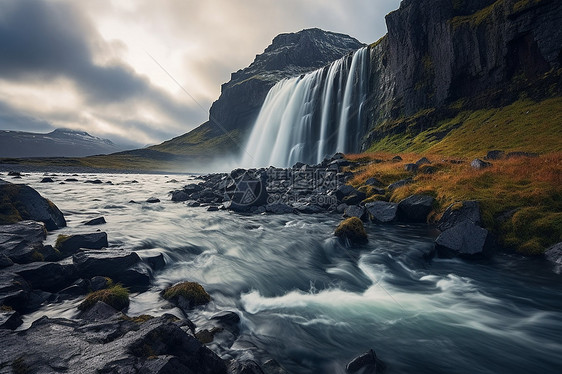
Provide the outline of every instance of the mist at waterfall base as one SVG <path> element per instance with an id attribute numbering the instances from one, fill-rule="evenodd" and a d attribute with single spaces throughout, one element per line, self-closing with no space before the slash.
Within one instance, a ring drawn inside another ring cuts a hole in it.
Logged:
<path id="1" fill-rule="evenodd" d="M 304 75 L 282 80 L 269 91 L 253 128 L 240 164 L 245 167 L 265 167 L 271 165 L 279 167 L 288 167 L 298 162 L 318 164 L 326 157 L 338 152 L 357 152 L 364 129 L 365 123 L 364 103 L 367 98 L 368 84 L 369 50 L 367 46 L 336 61 L 326 67 Z"/>
<path id="2" fill-rule="evenodd" d="M 242 215 L 225 211 L 207 212 L 205 207 L 194 208 L 170 201 L 168 192 L 197 180 L 188 175 L 80 174 L 77 183 L 39 183 L 44 174 L 25 174 L 21 182 L 29 184 L 60 207 L 68 220 L 68 228 L 49 233 L 47 242 L 53 244 L 58 234 L 73 234 L 96 231 L 81 222 L 103 215 L 108 223 L 98 228 L 108 233 L 110 246 L 136 251 L 140 254 L 164 253 L 167 267 L 155 273 L 150 291 L 132 295 L 128 315 L 173 313 L 181 317 L 181 312 L 169 306 L 159 295 L 160 290 L 173 283 L 186 280 L 201 282 L 213 298 L 211 304 L 195 310 L 189 316 L 200 329 L 213 327 L 209 317 L 220 311 L 235 311 L 241 318 L 239 338 L 222 331 L 209 346 L 223 358 L 253 359 L 260 363 L 272 357 L 290 373 L 343 373 L 347 362 L 371 348 L 388 364 L 387 373 L 559 373 L 562 350 L 562 279 L 541 261 L 502 254 L 487 262 L 466 262 L 462 260 L 423 260 L 422 253 L 431 246 L 434 235 L 425 225 L 381 225 L 366 223 L 370 243 L 360 246 L 347 246 L 332 235 L 341 218 L 337 215 Z M 52 304 L 26 317 L 23 329 L 40 316 L 75 318 L 80 298 L 59 304 Z M 162 200 L 159 204 L 137 203 L 152 196 Z M 95 185 L 80 182 L 92 179 L 114 182 Z M 69 175 L 59 174 L 55 179 L 64 180 Z"/>

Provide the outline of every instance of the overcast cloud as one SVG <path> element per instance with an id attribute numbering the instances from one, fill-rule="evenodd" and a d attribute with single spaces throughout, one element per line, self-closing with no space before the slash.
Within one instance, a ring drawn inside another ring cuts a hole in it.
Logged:
<path id="1" fill-rule="evenodd" d="M 93 1 L 49 0 L 0 0 L 0 129 L 46 132 L 58 127 L 79 129 L 117 141 L 139 145 L 158 143 L 189 131 L 207 119 L 209 106 L 220 95 L 220 85 L 230 79 L 230 73 L 249 65 L 257 54 L 261 53 L 277 34 L 315 27 L 348 34 L 366 43 L 374 42 L 385 33 L 384 15 L 398 7 L 400 0 L 286 0 L 282 1 L 250 0 L 101 0 Z M 165 68 L 195 99 L 197 103 L 184 92 L 150 56 Z"/>

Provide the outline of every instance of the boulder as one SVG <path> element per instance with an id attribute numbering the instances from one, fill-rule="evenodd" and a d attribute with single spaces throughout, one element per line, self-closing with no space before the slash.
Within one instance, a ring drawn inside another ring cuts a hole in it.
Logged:
<path id="1" fill-rule="evenodd" d="M 379 179 L 373 178 L 368 178 L 365 182 L 364 184 L 368 186 L 372 186 L 381 187 L 383 186 L 383 183 L 378 180 Z"/>
<path id="2" fill-rule="evenodd" d="M 562 272 L 562 242 L 560 242 L 547 249 L 544 254 L 546 259 L 551 262 L 554 266 L 554 271 L 558 274 Z"/>
<path id="3" fill-rule="evenodd" d="M 26 185 L 6 183 L 0 185 L 0 194 L 3 198 L 2 203 L 2 214 L 0 214 L 0 224 L 6 224 L 13 223 L 24 220 L 30 220 L 43 222 L 47 230 L 53 230 L 67 226 L 63 215 L 57 207 L 51 202 L 43 197 L 34 189 Z"/>
<path id="4" fill-rule="evenodd" d="M 293 213 L 294 211 L 293 207 L 283 203 L 275 203 L 271 204 L 267 204 L 266 207 L 266 212 L 274 214 L 286 214 Z"/>
<path id="5" fill-rule="evenodd" d="M 362 201 L 366 199 L 366 194 L 363 192 L 355 190 L 353 193 L 347 196 L 342 199 L 342 202 L 347 204 L 350 205 L 357 205 L 361 203 Z"/>
<path id="6" fill-rule="evenodd" d="M 366 211 L 365 212 L 365 207 L 362 206 L 352 205 L 346 208 L 344 212 L 344 217 L 348 218 L 349 217 L 356 217 L 360 219 L 364 219 Z"/>
<path id="7" fill-rule="evenodd" d="M 79 317 L 80 319 L 93 322 L 94 321 L 104 321 L 109 319 L 114 316 L 120 312 L 111 306 L 102 301 L 97 301 L 92 307 L 80 313 Z"/>
<path id="8" fill-rule="evenodd" d="M 432 196 L 424 195 L 413 195 L 399 202 L 398 207 L 397 215 L 399 220 L 406 222 L 414 222 L 423 223 L 427 222 L 427 218 L 433 209 L 433 207 L 435 200 Z"/>
<path id="9" fill-rule="evenodd" d="M 466 258 L 475 258 L 486 257 L 490 255 L 492 248 L 490 235 L 487 230 L 476 225 L 470 221 L 463 221 L 458 224 L 442 232 L 435 241 L 438 256 L 447 258 L 455 256 Z"/>
<path id="10" fill-rule="evenodd" d="M 395 163 L 403 161 L 402 157 L 398 155 L 396 157 L 395 155 L 392 159 L 392 162 L 396 162 Z"/>
<path id="11" fill-rule="evenodd" d="M 183 190 L 177 190 L 171 192 L 171 200 L 175 202 L 181 202 L 189 200 L 189 195 Z"/>
<path id="12" fill-rule="evenodd" d="M 353 194 L 357 192 L 357 191 L 353 186 L 344 184 L 339 187 L 335 192 L 335 196 L 337 197 L 338 201 L 343 201 L 344 198 Z"/>
<path id="13" fill-rule="evenodd" d="M 407 163 L 409 164 L 405 164 L 404 167 L 405 171 L 411 172 L 414 173 L 418 171 L 419 166 L 417 164 L 413 163 Z"/>
<path id="14" fill-rule="evenodd" d="M 344 240 L 348 240 L 352 243 L 360 244 L 367 243 L 368 239 L 363 223 L 359 218 L 355 217 L 351 217 L 341 222 L 334 232 L 334 235 Z"/>
<path id="15" fill-rule="evenodd" d="M 4 254 L 2 253 L 0 253 L 0 269 L 4 269 L 5 268 L 13 265 L 14 263 L 11 259 Z"/>
<path id="16" fill-rule="evenodd" d="M 316 214 L 325 212 L 325 210 L 321 207 L 317 205 L 305 203 L 295 203 L 293 206 L 295 211 L 305 214 Z"/>
<path id="17" fill-rule="evenodd" d="M 480 203 L 477 201 L 464 201 L 451 204 L 444 212 L 438 223 L 439 230 L 444 231 L 464 221 L 469 221 L 478 226 L 481 224 Z"/>
<path id="18" fill-rule="evenodd" d="M 425 157 L 423 157 L 417 161 L 416 162 L 415 164 L 418 166 L 426 165 L 427 164 L 431 164 L 431 161 Z"/>
<path id="19" fill-rule="evenodd" d="M 350 374 L 360 373 L 361 374 L 371 374 L 382 373 L 386 369 L 386 365 L 378 358 L 374 350 L 371 349 L 367 352 L 355 358 L 347 364 L 346 368 L 346 372 Z"/>
<path id="20" fill-rule="evenodd" d="M 96 291 L 110 287 L 113 283 L 112 279 L 108 277 L 100 276 L 95 276 L 90 279 L 90 288 L 92 291 Z"/>
<path id="21" fill-rule="evenodd" d="M 390 191 L 392 191 L 400 187 L 406 186 L 407 185 L 413 183 L 413 181 L 411 178 L 407 178 L 393 183 L 388 186 L 387 189 Z"/>
<path id="22" fill-rule="evenodd" d="M 151 197 L 147 199 L 146 202 L 149 203 L 159 203 L 160 201 L 161 200 L 155 197 Z"/>
<path id="23" fill-rule="evenodd" d="M 483 158 L 486 160 L 498 160 L 503 158 L 505 154 L 505 152 L 501 150 L 490 150 L 492 151 L 488 151 L 486 156 Z"/>
<path id="24" fill-rule="evenodd" d="M 20 314 L 16 311 L 4 306 L 4 307 L 0 306 L 0 330 L 3 329 L 15 330 L 18 327 L 23 323 L 23 321 Z"/>
<path id="25" fill-rule="evenodd" d="M 470 163 L 471 167 L 477 170 L 478 170 L 490 167 L 492 166 L 492 164 L 488 162 L 484 161 L 480 159 L 475 159 Z"/>
<path id="26" fill-rule="evenodd" d="M 123 272 L 140 262 L 141 260 L 137 253 L 123 250 L 106 250 L 102 251 L 88 250 L 82 250 L 73 255 L 72 259 L 77 268 L 79 273 L 81 276 L 92 277 L 97 275 L 109 277 L 117 281 Z"/>
<path id="27" fill-rule="evenodd" d="M 195 282 L 180 282 L 168 288 L 161 292 L 162 297 L 183 310 L 186 314 L 195 307 L 204 305 L 210 302 L 211 298 L 201 285 Z"/>
<path id="28" fill-rule="evenodd" d="M 366 211 L 368 216 L 371 221 L 382 223 L 388 223 L 394 221 L 396 218 L 398 208 L 398 204 L 389 202 L 379 201 L 369 203 L 365 204 Z"/>
<path id="29" fill-rule="evenodd" d="M 238 333 L 239 329 L 240 319 L 239 315 L 234 312 L 228 311 L 225 311 L 214 314 L 211 318 L 211 320 L 216 321 L 222 327 L 234 333 Z"/>
<path id="30" fill-rule="evenodd" d="M 84 225 L 89 225 L 87 226 L 95 225 L 99 225 L 107 223 L 104 217 L 99 217 L 90 220 L 84 223 Z"/>
<path id="31" fill-rule="evenodd" d="M 219 207 L 214 205 L 207 207 L 207 211 L 210 212 L 214 212 L 219 211 Z"/>
<path id="32" fill-rule="evenodd" d="M 103 182 L 101 180 L 97 179 L 95 180 L 87 180 L 83 183 L 92 184 L 103 184 Z"/>
<path id="33" fill-rule="evenodd" d="M 59 235 L 55 246 L 60 251 L 63 256 L 68 256 L 74 254 L 80 249 L 101 249 L 108 246 L 107 234 L 104 232 L 94 232 L 96 233 L 69 235 Z"/>
<path id="34" fill-rule="evenodd" d="M 72 264 L 63 265 L 59 263 L 47 262 L 35 262 L 30 264 L 20 265 L 15 265 L 9 270 L 25 279 L 32 289 L 37 289 L 49 292 L 56 292 L 68 286 L 77 279 L 76 271 Z"/>
<path id="35" fill-rule="evenodd" d="M 160 270 L 164 268 L 166 264 L 166 262 L 163 254 L 161 253 L 146 253 L 142 251 L 138 253 L 142 261 L 148 265 L 153 270 Z"/>
<path id="36" fill-rule="evenodd" d="M 254 361 L 247 360 L 249 361 L 233 361 L 229 364 L 228 369 L 228 374 L 264 374 L 264 372 L 258 364 Z"/>
<path id="37" fill-rule="evenodd" d="M 136 265 L 123 271 L 119 274 L 113 276 L 115 280 L 127 287 L 131 292 L 143 292 L 149 289 L 151 276 L 151 272 L 147 264 L 141 263 Z"/>
<path id="38" fill-rule="evenodd" d="M 71 285 L 59 291 L 59 295 L 61 295 L 69 297 L 76 297 L 88 293 L 90 284 L 87 280 L 82 279 L 78 279 Z"/>
<path id="39" fill-rule="evenodd" d="M 43 247 L 42 242 L 46 237 L 46 233 L 45 226 L 41 223 L 33 221 L 23 221 L 14 224 L 6 225 L 0 225 L 0 253 L 7 257 L 12 261 L 16 263 L 27 263 L 44 259 L 39 252 Z"/>
<path id="40" fill-rule="evenodd" d="M 39 182 L 42 183 L 52 183 L 55 181 L 51 178 L 49 177 L 45 177 Z"/>
<path id="41" fill-rule="evenodd" d="M 27 282 L 20 276 L 12 272 L 4 271 L 0 271 L 0 306 L 4 305 L 12 308 L 20 312 L 25 311 L 29 300 L 31 288 Z"/>

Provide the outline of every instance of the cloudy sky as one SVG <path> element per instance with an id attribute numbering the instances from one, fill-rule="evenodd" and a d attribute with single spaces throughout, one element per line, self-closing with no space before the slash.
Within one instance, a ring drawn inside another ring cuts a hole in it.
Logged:
<path id="1" fill-rule="evenodd" d="M 366 43 L 374 42 L 385 33 L 384 15 L 399 7 L 399 0 L 171 0 L 0 0 L 0 129 L 40 132 L 47 132 L 59 127 L 78 129 L 119 142 L 138 146 L 157 143 L 187 132 L 207 119 L 209 106 L 220 95 L 220 85 L 229 80 L 231 73 L 250 64 L 256 55 L 262 52 L 277 34 L 315 27 L 348 34 Z M 190 93 L 189 97 L 167 74 L 162 67 Z"/>

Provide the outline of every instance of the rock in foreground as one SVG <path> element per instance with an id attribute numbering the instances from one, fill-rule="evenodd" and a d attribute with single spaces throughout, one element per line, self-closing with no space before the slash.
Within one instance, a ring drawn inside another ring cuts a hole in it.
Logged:
<path id="1" fill-rule="evenodd" d="M 360 218 L 355 217 L 351 217 L 341 222 L 334 232 L 335 236 L 340 238 L 349 240 L 352 243 L 362 244 L 368 242 L 367 234 L 364 227 L 363 223 Z"/>

